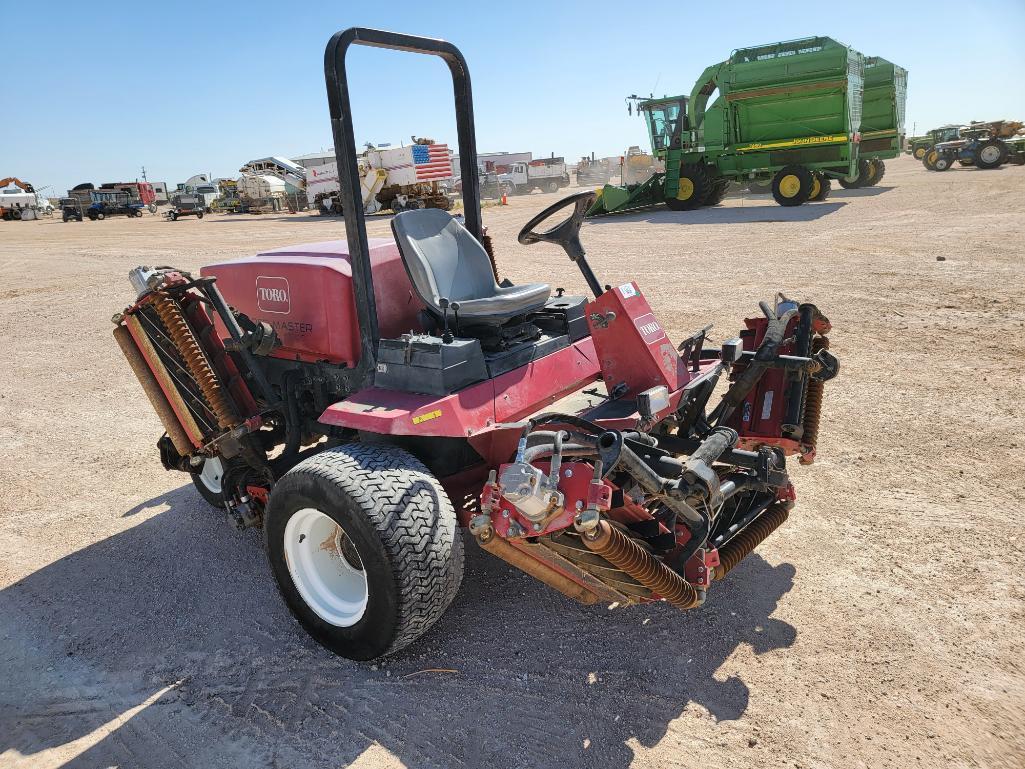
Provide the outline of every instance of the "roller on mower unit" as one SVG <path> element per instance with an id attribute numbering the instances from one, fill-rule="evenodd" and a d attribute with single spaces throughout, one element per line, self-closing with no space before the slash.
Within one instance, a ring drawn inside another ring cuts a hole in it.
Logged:
<path id="1" fill-rule="evenodd" d="M 719 348 L 709 347 L 706 327 L 678 343 L 671 340 L 635 281 L 605 286 L 589 265 L 579 234 L 594 192 L 571 195 L 534 216 L 519 233 L 520 244 L 557 243 L 577 267 L 592 296 L 571 296 L 544 283 L 498 284 L 482 228 L 469 72 L 462 54 L 448 42 L 355 27 L 333 36 L 325 54 L 325 67 L 347 239 L 304 244 L 211 264 L 195 274 L 169 267 L 140 267 L 130 272 L 135 301 L 115 318 L 114 336 L 166 429 L 156 445 L 164 468 L 188 473 L 202 496 L 242 527 L 262 527 L 272 574 L 288 607 L 310 635 L 336 653 L 362 661 L 395 652 L 427 632 L 450 604 L 463 578 L 463 541 L 457 527 L 467 526 L 480 547 L 577 602 L 630 605 L 663 600 L 681 609 L 700 607 L 709 590 L 788 517 L 796 499 L 786 460 L 814 461 L 821 422 L 823 385 L 839 371 L 828 344 L 829 322 L 815 306 L 778 296 Z M 439 209 L 412 210 L 393 217 L 393 239 L 367 238 L 344 60 L 352 44 L 439 56 L 453 75 L 465 222 Z"/>

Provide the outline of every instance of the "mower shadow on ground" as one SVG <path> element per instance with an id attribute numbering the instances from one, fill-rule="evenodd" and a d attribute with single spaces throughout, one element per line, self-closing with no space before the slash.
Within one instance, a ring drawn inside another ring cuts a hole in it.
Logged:
<path id="1" fill-rule="evenodd" d="M 797 221 L 802 222 L 814 221 L 835 212 L 844 206 L 845 202 L 834 202 L 810 203 L 794 207 L 783 207 L 774 203 L 770 197 L 758 196 L 743 199 L 744 205 L 701 208 L 689 211 L 673 211 L 663 208 L 599 217 L 587 220 L 588 225 L 602 225 L 620 222 L 646 222 L 662 224 L 699 225 L 714 225 L 748 223 L 771 223 Z"/>
<path id="2" fill-rule="evenodd" d="M 635 756 L 631 743 L 654 747 L 680 715 L 723 721 L 741 718 L 752 695 L 741 676 L 718 673 L 735 652 L 765 654 L 792 646 L 798 631 L 771 615 L 793 584 L 793 565 L 771 565 L 755 553 L 711 591 L 706 608 L 685 614 L 664 605 L 613 610 L 580 606 L 482 552 L 467 538 L 466 578 L 454 604 L 432 632 L 376 669 L 332 656 L 303 634 L 280 601 L 266 565 L 259 534 L 235 532 L 220 513 L 205 506 L 190 484 L 129 510 L 166 508 L 130 529 L 63 558 L 0 592 L 0 610 L 5 618 L 0 656 L 0 750 L 41 760 L 62 745 L 68 768 L 112 765 L 161 767 L 347 766 L 366 752 L 384 749 L 409 766 L 628 767 Z"/>
<path id="3" fill-rule="evenodd" d="M 886 193 L 895 188 L 891 186 L 874 186 L 872 187 L 845 189 L 841 188 L 834 188 L 830 194 L 830 198 L 851 198 L 872 197 Z"/>

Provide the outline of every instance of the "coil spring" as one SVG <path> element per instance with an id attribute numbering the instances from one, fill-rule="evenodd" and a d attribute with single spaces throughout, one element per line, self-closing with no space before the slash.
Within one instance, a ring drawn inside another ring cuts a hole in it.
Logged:
<path id="1" fill-rule="evenodd" d="M 498 267 L 494 252 L 492 239 L 488 234 L 484 233 L 482 236 L 482 244 L 489 258 L 496 283 L 500 282 Z"/>
<path id="2" fill-rule="evenodd" d="M 694 587 L 606 521 L 601 521 L 593 535 L 583 535 L 583 541 L 587 547 L 633 578 L 642 585 L 681 610 L 696 607 L 700 601 Z"/>
<path id="3" fill-rule="evenodd" d="M 154 309 L 167 331 L 173 343 L 181 355 L 187 368 L 197 383 L 204 398 L 214 414 L 220 428 L 226 430 L 234 426 L 237 421 L 234 411 L 185 318 L 179 306 L 171 297 L 161 294 L 155 294 L 151 302 Z"/>
<path id="4" fill-rule="evenodd" d="M 812 379 L 808 383 L 806 391 L 803 418 L 803 430 L 802 443 L 810 447 L 809 457 L 814 457 L 820 427 L 821 413 L 824 391 L 824 381 Z M 820 350 L 829 348 L 829 337 L 820 336 L 815 338 L 812 347 L 812 354 L 816 353 Z M 801 464 L 810 464 L 812 460 L 801 456 Z"/>
<path id="5" fill-rule="evenodd" d="M 714 579 L 718 580 L 722 579 L 774 531 L 787 520 L 791 506 L 790 502 L 777 502 L 772 506 L 759 518 L 718 551 L 720 564 L 715 570 Z"/>

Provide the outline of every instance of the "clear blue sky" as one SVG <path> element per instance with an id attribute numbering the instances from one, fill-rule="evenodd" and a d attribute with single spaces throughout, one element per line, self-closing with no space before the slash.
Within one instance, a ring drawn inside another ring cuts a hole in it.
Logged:
<path id="1" fill-rule="evenodd" d="M 198 172 L 231 177 L 246 160 L 269 155 L 296 155 L 331 146 L 322 62 L 325 44 L 333 32 L 356 24 L 444 38 L 459 46 L 469 62 L 474 86 L 478 150 L 532 151 L 537 156 L 554 153 L 575 161 L 581 154 L 617 155 L 629 144 L 647 145 L 641 120 L 626 113 L 623 97 L 630 93 L 687 93 L 704 67 L 727 57 L 733 48 L 818 34 L 832 36 L 870 55 L 881 55 L 909 69 L 908 130 L 976 119 L 1025 119 L 1025 45 L 1025 2 L 744 2 L 461 2 L 220 2 L 31 2 L 0 0 L 5 64 L 0 82 L 0 176 L 15 175 L 58 194 L 73 184 L 135 179 L 144 164 L 150 179 L 175 184 Z M 415 134 L 455 143 L 449 74 L 440 59 L 356 48 L 349 59 L 358 141 L 397 142 Z"/>

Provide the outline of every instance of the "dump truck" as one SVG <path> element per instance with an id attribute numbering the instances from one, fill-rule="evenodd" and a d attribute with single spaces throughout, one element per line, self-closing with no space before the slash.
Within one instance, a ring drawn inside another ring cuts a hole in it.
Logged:
<path id="1" fill-rule="evenodd" d="M 720 203 L 731 181 L 771 181 L 773 196 L 780 205 L 792 206 L 827 197 L 832 178 L 854 181 L 859 176 L 858 149 L 865 59 L 860 52 L 828 37 L 817 37 L 735 50 L 727 61 L 708 67 L 697 80 L 689 96 L 653 98 L 631 97 L 645 118 L 654 156 L 665 161 L 665 171 L 636 186 L 605 186 L 589 217 L 664 204 L 677 211 Z"/>
<path id="2" fill-rule="evenodd" d="M 536 190 L 547 192 L 556 192 L 570 184 L 570 177 L 563 157 L 552 157 L 529 161 L 513 163 L 507 172 L 499 174 L 499 182 L 502 193 L 507 195 L 528 194 Z"/>
<path id="3" fill-rule="evenodd" d="M 907 70 L 881 57 L 873 56 L 865 59 L 863 99 L 859 150 L 859 176 L 851 182 L 843 178 L 838 179 L 840 185 L 846 188 L 873 186 L 880 181 L 885 173 L 884 160 L 900 157 L 904 143 L 904 128 L 907 87 Z"/>

